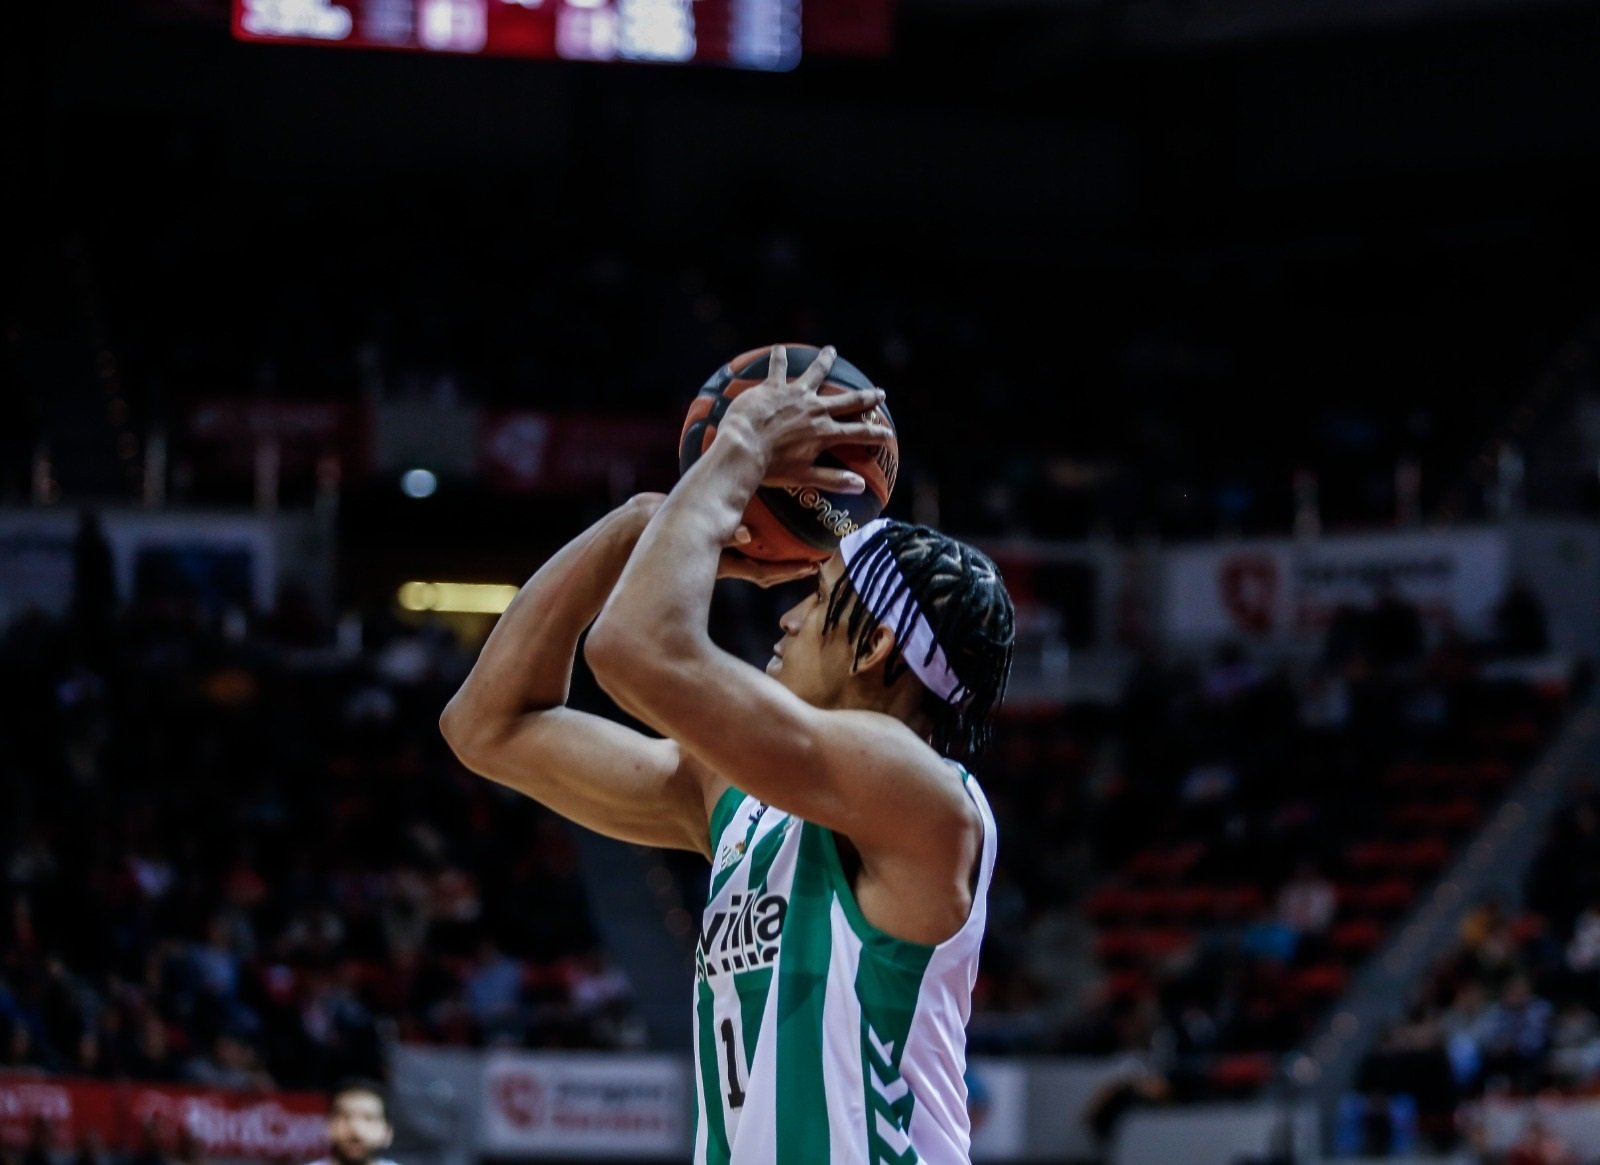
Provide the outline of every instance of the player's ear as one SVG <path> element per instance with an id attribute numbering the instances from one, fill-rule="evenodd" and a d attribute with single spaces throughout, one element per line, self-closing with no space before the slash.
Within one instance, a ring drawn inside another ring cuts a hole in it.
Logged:
<path id="1" fill-rule="evenodd" d="M 852 669 L 853 673 L 860 673 L 884 668 L 895 645 L 895 637 L 892 629 L 880 623 L 869 635 L 867 650 L 854 661 Z"/>

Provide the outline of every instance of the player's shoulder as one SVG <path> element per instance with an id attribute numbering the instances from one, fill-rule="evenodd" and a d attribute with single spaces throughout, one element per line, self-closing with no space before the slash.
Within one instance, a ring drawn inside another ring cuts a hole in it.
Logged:
<path id="1" fill-rule="evenodd" d="M 876 712 L 842 712 L 860 727 L 863 734 L 855 743 L 866 745 L 855 755 L 873 757 L 873 763 L 898 775 L 893 783 L 926 804 L 929 798 L 950 808 L 955 818 L 966 827 L 981 824 L 973 792 L 973 776 L 964 763 L 939 751 L 911 726 L 891 716 Z"/>
<path id="2" fill-rule="evenodd" d="M 877 712 L 848 712 L 840 714 L 850 717 L 883 761 L 917 771 L 930 781 L 953 791 L 960 791 L 971 775 L 961 762 L 940 752 L 910 725 L 892 716 Z"/>

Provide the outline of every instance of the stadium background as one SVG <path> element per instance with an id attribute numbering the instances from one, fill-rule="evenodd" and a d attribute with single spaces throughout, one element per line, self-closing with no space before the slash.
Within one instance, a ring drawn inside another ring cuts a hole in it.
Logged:
<path id="1" fill-rule="evenodd" d="M 0 1137 L 8 1162 L 310 1159 L 323 1088 L 350 1070 L 381 1075 L 399 1098 L 401 1163 L 682 1157 L 686 971 L 701 873 L 692 862 L 597 841 L 463 773 L 437 739 L 436 717 L 493 616 L 495 595 L 441 584 L 516 584 L 562 541 L 631 490 L 671 486 L 677 425 L 692 390 L 725 358 L 776 338 L 832 343 L 886 387 L 902 434 L 903 480 L 890 513 L 934 520 L 1000 556 L 1027 615 L 1014 699 L 983 777 L 1002 814 L 1006 851 L 971 1035 L 980 1159 L 1057 1161 L 1600 1160 L 1600 807 L 1589 679 L 1600 640 L 1600 395 L 1596 388 L 1600 31 L 1588 2 L 1167 0 L 807 4 L 796 68 L 551 60 L 239 43 L 211 0 L 18 4 L 5 14 L 5 423 L 0 425 Z M 719 591 L 716 632 L 734 650 L 763 657 L 783 594 Z"/>

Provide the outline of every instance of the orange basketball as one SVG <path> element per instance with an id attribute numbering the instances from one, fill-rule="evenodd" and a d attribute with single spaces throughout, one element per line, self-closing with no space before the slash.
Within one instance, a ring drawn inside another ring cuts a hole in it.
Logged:
<path id="1" fill-rule="evenodd" d="M 899 461 L 897 440 L 884 446 L 842 445 L 829 449 L 817 460 L 818 465 L 851 469 L 866 481 L 866 490 L 859 495 L 808 487 L 759 486 L 743 516 L 752 540 L 738 549 L 749 557 L 767 561 L 822 561 L 833 555 L 842 537 L 881 515 L 895 487 Z M 680 474 L 688 470 L 715 438 L 717 426 L 734 396 L 766 380 L 771 345 L 738 354 L 716 371 L 703 385 L 691 403 L 680 436 Z M 837 356 L 820 390 L 824 394 L 876 387 L 855 365 Z M 807 368 L 821 350 L 815 345 L 785 344 L 791 380 Z M 879 419 L 893 429 L 893 421 L 885 405 L 878 405 Z"/>

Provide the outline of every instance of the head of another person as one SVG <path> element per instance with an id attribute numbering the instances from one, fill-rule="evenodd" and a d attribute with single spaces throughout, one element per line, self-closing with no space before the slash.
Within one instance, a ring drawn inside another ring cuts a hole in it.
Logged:
<path id="1" fill-rule="evenodd" d="M 390 1121 L 384 1089 L 377 1082 L 364 1079 L 347 1079 L 337 1084 L 331 1094 L 328 1124 L 328 1135 L 332 1158 L 342 1165 L 365 1165 L 376 1160 L 393 1142 L 394 1130 Z"/>
<path id="2" fill-rule="evenodd" d="M 869 662 L 879 657 L 882 687 L 917 684 L 917 714 L 937 751 L 977 753 L 989 742 L 991 716 L 1002 700 L 1010 672 L 1015 636 L 1015 609 L 994 562 L 979 550 L 926 526 L 881 518 L 842 539 L 840 550 L 821 567 L 814 592 L 785 614 L 781 623 L 786 634 L 767 669 L 798 694 L 824 706 L 840 704 L 839 691 Z"/>

